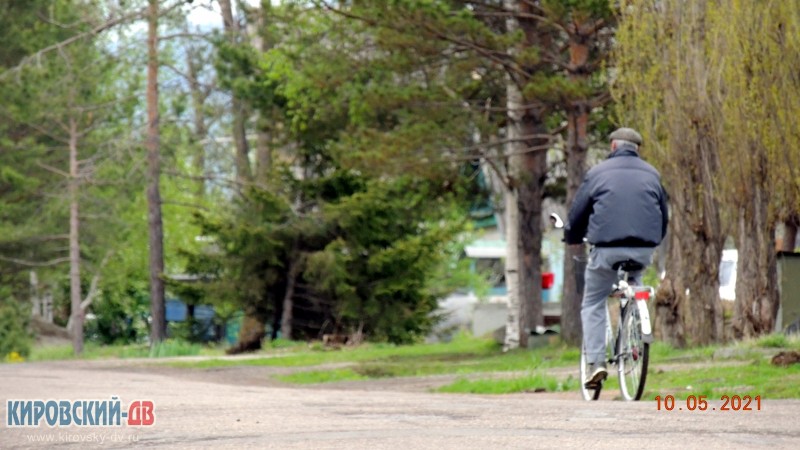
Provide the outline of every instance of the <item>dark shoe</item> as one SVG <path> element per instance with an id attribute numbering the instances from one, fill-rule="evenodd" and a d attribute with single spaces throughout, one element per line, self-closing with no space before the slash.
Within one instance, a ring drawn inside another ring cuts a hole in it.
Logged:
<path id="1" fill-rule="evenodd" d="M 605 363 L 599 363 L 597 364 L 589 364 L 589 368 L 588 373 L 590 374 L 588 378 L 585 382 L 585 389 L 597 389 L 607 377 L 608 374 Z"/>

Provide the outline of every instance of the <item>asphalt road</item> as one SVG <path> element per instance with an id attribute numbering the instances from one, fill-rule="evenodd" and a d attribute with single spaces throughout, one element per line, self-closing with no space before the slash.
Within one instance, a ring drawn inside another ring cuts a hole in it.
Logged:
<path id="1" fill-rule="evenodd" d="M 709 398 L 709 411 L 689 411 L 680 400 L 672 411 L 657 410 L 656 401 L 624 402 L 607 399 L 589 403 L 573 398 L 574 394 L 523 394 L 492 396 L 437 394 L 380 390 L 294 388 L 221 382 L 212 371 L 186 378 L 172 373 L 150 373 L 139 367 L 115 367 L 83 362 L 0 364 L 0 397 L 3 401 L 0 448 L 114 448 L 145 447 L 159 448 L 410 449 L 656 448 L 800 448 L 800 400 L 762 400 L 760 411 L 719 411 L 722 401 Z M 88 427 L 8 427 L 8 400 L 70 400 L 108 399 L 118 395 L 124 412 L 136 400 L 151 400 L 155 406 L 152 426 Z"/>

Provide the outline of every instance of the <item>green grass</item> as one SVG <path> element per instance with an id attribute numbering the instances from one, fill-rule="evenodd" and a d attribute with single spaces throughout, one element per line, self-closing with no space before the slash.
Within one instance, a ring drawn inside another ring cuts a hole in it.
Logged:
<path id="1" fill-rule="evenodd" d="M 276 379 L 286 382 L 298 384 L 311 384 L 331 382 L 368 379 L 367 377 L 347 368 L 342 369 L 325 370 L 315 371 L 302 371 L 287 375 L 278 376 Z"/>
<path id="2" fill-rule="evenodd" d="M 520 350 L 504 353 L 491 341 L 470 339 L 451 348 L 444 344 L 421 345 L 410 347 L 387 348 L 355 350 L 350 354 L 352 366 L 345 368 L 339 368 L 296 372 L 298 373 L 277 377 L 282 381 L 300 384 L 355 380 L 447 374 L 468 374 L 490 372 L 526 371 L 537 368 L 546 368 L 577 364 L 580 355 L 577 350 L 558 345 L 536 351 Z M 255 364 L 283 365 L 288 362 L 294 365 L 300 361 L 305 362 L 313 358 L 292 355 L 291 357 L 263 360 L 259 359 L 240 362 L 246 364 Z M 209 367 L 206 362 L 177 362 L 169 365 L 185 367 Z M 215 361 L 210 367 L 215 367 L 219 361 Z M 335 362 L 327 359 L 328 363 Z"/>
<path id="3" fill-rule="evenodd" d="M 154 358 L 180 356 L 206 355 L 211 356 L 222 355 L 224 351 L 220 348 L 214 348 L 192 343 L 169 339 L 151 348 L 145 344 L 119 345 L 107 345 L 103 346 L 92 343 L 86 343 L 81 359 L 131 358 L 143 358 L 150 357 Z M 33 361 L 59 360 L 76 359 L 71 345 L 58 345 L 56 346 L 42 346 L 32 348 L 31 353 L 28 360 Z"/>
<path id="4" fill-rule="evenodd" d="M 151 347 L 148 356 L 156 358 L 161 357 L 184 356 L 192 356 L 200 354 L 202 347 L 201 345 L 184 341 L 176 340 L 166 340 Z"/>
<path id="5" fill-rule="evenodd" d="M 399 361 L 431 357 L 449 358 L 452 354 L 469 359 L 474 358 L 490 357 L 498 352 L 498 345 L 490 340 L 460 337 L 449 343 L 423 344 L 400 346 L 388 344 L 366 344 L 356 347 L 345 347 L 337 349 L 319 347 L 294 349 L 273 351 L 269 349 L 261 352 L 263 358 L 238 359 L 234 358 L 175 362 L 169 364 L 176 367 L 201 368 L 225 367 L 246 365 L 265 366 L 296 367 L 311 366 L 332 363 L 349 362 L 356 363 L 368 361 Z"/>
<path id="6" fill-rule="evenodd" d="M 781 367 L 771 365 L 766 357 L 748 364 L 715 366 L 688 370 L 653 372 L 648 375 L 647 383 L 643 399 L 652 399 L 656 396 L 674 395 L 677 399 L 684 399 L 689 395 L 707 395 L 709 399 L 719 399 L 721 395 L 759 395 L 763 398 L 800 398 L 800 365 Z"/>
<path id="7" fill-rule="evenodd" d="M 471 380 L 464 378 L 460 378 L 456 381 L 448 385 L 438 388 L 436 392 L 453 393 L 499 394 L 523 392 L 556 392 L 576 390 L 578 389 L 577 381 L 571 377 L 565 380 L 561 380 L 541 373 L 535 372 L 522 377 L 504 378 L 482 379 Z"/>
<path id="8" fill-rule="evenodd" d="M 549 392 L 578 391 L 579 385 L 573 374 L 560 379 L 546 375 L 547 368 L 577 365 L 579 354 L 577 350 L 558 343 L 534 350 L 518 350 L 502 354 L 496 346 L 481 347 L 480 340 L 467 340 L 461 343 L 460 350 L 442 351 L 441 343 L 431 347 L 419 346 L 414 350 L 394 351 L 372 349 L 359 354 L 351 367 L 303 372 L 281 377 L 283 381 L 294 383 L 322 383 L 335 381 L 443 374 L 458 374 L 463 376 L 453 383 L 438 389 L 439 392 L 453 392 L 495 394 L 517 392 L 530 392 L 539 389 Z M 644 399 L 671 394 L 680 399 L 688 395 L 705 395 L 717 399 L 723 394 L 759 395 L 763 398 L 800 398 L 800 366 L 785 368 L 771 366 L 763 348 L 776 349 L 794 345 L 794 339 L 768 337 L 757 340 L 741 342 L 733 346 L 722 349 L 712 346 L 689 349 L 675 349 L 664 343 L 655 343 L 651 349 L 651 364 Z M 672 368 L 676 365 L 713 361 L 719 364 L 715 366 L 682 370 Z M 525 376 L 499 377 L 488 374 L 512 371 L 528 372 Z M 612 369 L 612 374 L 607 383 L 607 389 L 618 390 L 618 381 Z M 476 379 L 465 375 L 487 373 L 484 377 Z"/>
<path id="9" fill-rule="evenodd" d="M 171 366 L 194 369 L 249 365 L 297 368 L 296 372 L 276 377 L 281 381 L 298 384 L 330 383 L 339 381 L 434 375 L 458 375 L 458 380 L 442 388 L 439 392 L 494 393 L 527 392 L 543 389 L 549 392 L 577 390 L 579 386 L 574 375 L 558 378 L 547 375 L 547 369 L 561 367 L 577 367 L 579 353 L 577 349 L 553 340 L 546 346 L 530 350 L 522 349 L 504 353 L 494 341 L 461 335 L 448 343 L 407 345 L 371 344 L 333 349 L 301 342 L 281 341 L 267 343 L 264 350 L 250 358 L 213 358 L 223 354 L 222 348 L 209 348 L 177 341 L 168 341 L 152 350 L 146 346 L 98 346 L 88 343 L 83 358 L 89 359 L 104 358 L 155 357 L 206 354 L 213 357 L 207 360 L 161 362 Z M 742 341 L 726 347 L 711 346 L 688 349 L 676 349 L 658 341 L 651 346 L 651 362 L 644 399 L 652 399 L 657 395 L 673 395 L 678 399 L 685 399 L 687 395 L 707 395 L 709 399 L 718 399 L 723 395 L 759 395 L 763 398 L 800 398 L 800 364 L 786 368 L 769 365 L 770 356 L 781 350 L 800 350 L 800 338 L 772 335 L 758 339 Z M 73 359 L 70 346 L 33 348 L 30 360 Z M 714 362 L 714 366 L 681 369 L 679 365 Z M 607 382 L 608 389 L 618 391 L 618 384 L 612 367 L 612 376 Z M 325 369 L 324 364 L 337 364 Z"/>
<path id="10" fill-rule="evenodd" d="M 552 345 L 534 351 L 521 349 L 506 353 L 501 352 L 500 346 L 491 340 L 460 336 L 448 343 L 424 344 L 401 346 L 382 344 L 367 344 L 357 347 L 347 347 L 337 350 L 307 348 L 289 353 L 266 352 L 263 358 L 238 359 L 234 358 L 197 361 L 180 361 L 167 363 L 175 367 L 202 369 L 246 365 L 292 367 L 300 367 L 334 363 L 351 363 L 352 377 L 376 378 L 444 374 L 464 374 L 480 372 L 505 372 L 578 364 L 579 350 L 559 344 Z"/>
<path id="11" fill-rule="evenodd" d="M 712 346 L 699 347 L 687 349 L 677 349 L 664 342 L 654 342 L 650 347 L 650 356 L 651 360 L 665 362 L 681 362 L 702 361 L 711 360 L 718 347 Z"/>
<path id="12" fill-rule="evenodd" d="M 788 336 L 784 334 L 774 334 L 762 337 L 754 341 L 749 341 L 751 345 L 763 348 L 777 348 L 800 351 L 800 335 L 795 334 L 795 335 Z"/>

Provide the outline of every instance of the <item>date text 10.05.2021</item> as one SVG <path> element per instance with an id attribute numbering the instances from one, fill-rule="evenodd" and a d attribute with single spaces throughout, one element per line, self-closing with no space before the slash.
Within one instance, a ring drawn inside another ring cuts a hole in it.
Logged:
<path id="1" fill-rule="evenodd" d="M 740 395 L 724 395 L 720 396 L 721 405 L 709 405 L 707 395 L 688 395 L 683 405 L 679 399 L 677 402 L 673 395 L 667 395 L 662 398 L 661 396 L 656 396 L 657 410 L 662 411 L 687 410 L 690 411 L 761 411 L 761 396 Z"/>

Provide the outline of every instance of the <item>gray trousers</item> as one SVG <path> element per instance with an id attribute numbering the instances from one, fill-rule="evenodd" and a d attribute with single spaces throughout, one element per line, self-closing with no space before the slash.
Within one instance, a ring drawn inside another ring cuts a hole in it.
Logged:
<path id="1" fill-rule="evenodd" d="M 605 361 L 605 341 L 607 316 L 606 315 L 606 301 L 612 290 L 612 285 L 617 282 L 617 272 L 611 268 L 614 263 L 630 259 L 638 262 L 647 267 L 651 262 L 655 248 L 605 247 L 594 247 L 590 252 L 585 272 L 585 280 L 581 314 L 583 334 L 583 344 L 586 351 L 588 363 L 596 364 Z M 630 284 L 639 283 L 641 276 L 641 271 L 631 272 L 629 280 Z"/>

